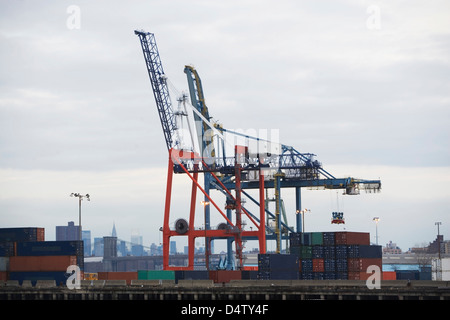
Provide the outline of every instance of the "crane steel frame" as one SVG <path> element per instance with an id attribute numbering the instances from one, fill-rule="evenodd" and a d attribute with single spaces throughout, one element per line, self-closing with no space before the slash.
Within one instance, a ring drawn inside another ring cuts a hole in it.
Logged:
<path id="1" fill-rule="evenodd" d="M 235 157 L 226 157 L 224 152 L 221 158 L 215 155 L 212 133 L 205 134 L 208 125 L 211 129 L 217 129 L 221 132 L 237 133 L 220 127 L 212 126 L 210 120 L 199 75 L 193 67 L 185 66 L 192 104 L 195 109 L 194 117 L 201 121 L 201 126 L 197 126 L 197 136 L 204 141 L 199 141 L 200 155 L 194 152 L 180 150 L 181 147 L 167 84 L 167 78 L 164 73 L 154 34 L 135 30 L 135 34 L 139 37 L 167 147 L 169 153 L 168 170 L 163 228 L 163 266 L 165 270 L 174 269 L 194 269 L 194 253 L 195 237 L 205 237 L 207 261 L 210 239 L 225 238 L 229 240 L 228 256 L 231 256 L 231 241 L 235 240 L 236 250 L 236 258 L 239 263 L 239 268 L 243 266 L 242 248 L 244 239 L 258 239 L 260 253 L 266 253 L 266 239 L 277 239 L 277 253 L 281 253 L 282 228 L 292 232 L 294 231 L 280 220 L 281 188 L 295 188 L 297 213 L 301 212 L 301 187 L 312 187 L 330 189 L 345 189 L 345 194 L 359 194 L 360 189 L 370 192 L 378 192 L 381 188 L 381 180 L 367 180 L 351 178 L 336 178 L 324 169 L 319 161 L 314 159 L 315 155 L 310 153 L 302 153 L 289 146 L 281 145 L 281 152 L 269 161 L 258 155 L 249 156 L 248 147 L 235 145 Z M 192 185 L 189 221 L 186 230 L 171 229 L 169 224 L 173 177 L 174 173 L 187 174 L 192 181 Z M 211 230 L 210 225 L 210 207 L 205 205 L 205 230 L 196 230 L 194 226 L 197 188 L 205 195 L 205 201 L 209 200 L 224 218 L 228 227 L 220 230 Z M 169 251 L 170 237 L 188 235 L 188 267 L 169 266 Z M 276 197 L 276 211 L 274 215 L 265 208 L 264 188 L 274 188 Z M 210 196 L 210 189 L 219 190 L 227 196 L 227 215 L 220 209 Z M 242 206 L 242 193 L 259 206 L 259 220 Z M 242 214 L 246 215 L 258 229 L 257 231 L 244 231 L 242 225 Z M 268 216 L 275 218 L 276 227 L 272 235 L 266 233 L 265 221 Z M 259 202 L 246 193 L 245 189 L 259 189 Z M 260 179 L 246 180 L 247 172 L 257 170 Z M 299 233 L 302 229 L 301 214 L 296 214 L 296 228 Z M 277 170 L 271 179 L 266 179 L 265 174 L 266 170 Z M 203 188 L 198 181 L 198 173 L 203 173 L 205 177 Z M 232 223 L 231 210 L 236 210 L 235 224 Z M 205 163 L 205 158 L 213 159 L 213 163 Z M 262 140 L 257 138 L 244 135 L 247 139 Z M 235 190 L 235 196 L 231 195 L 231 190 Z M 203 153 L 207 149 L 206 157 Z"/>
<path id="2" fill-rule="evenodd" d="M 164 219 L 162 231 L 163 233 L 163 266 L 164 270 L 194 270 L 194 258 L 195 238 L 202 237 L 207 241 L 207 239 L 233 238 L 236 246 L 236 258 L 239 263 L 238 267 L 242 268 L 244 264 L 242 255 L 243 243 L 243 238 L 256 238 L 259 242 L 260 253 L 266 253 L 266 247 L 265 210 L 264 206 L 260 206 L 260 215 L 258 221 L 242 206 L 241 196 L 242 192 L 240 187 L 241 173 L 245 169 L 237 160 L 235 166 L 235 175 L 236 179 L 235 190 L 235 196 L 225 187 L 217 176 L 211 170 L 205 162 L 204 158 L 193 152 L 171 149 L 169 152 Z M 173 174 L 182 171 L 192 180 L 191 198 L 188 225 L 189 226 L 181 231 L 170 227 L 170 214 L 173 180 Z M 206 230 L 195 229 L 195 220 L 196 198 L 198 188 L 226 221 L 227 227 L 223 229 L 204 229 Z M 234 224 L 201 185 L 198 180 L 198 174 L 201 172 L 206 172 L 211 175 L 232 202 L 236 211 L 236 219 Z M 188 236 L 188 266 L 183 267 L 177 266 L 171 266 L 169 263 L 169 256 L 170 238 L 177 236 Z M 246 215 L 256 227 L 257 231 L 244 231 L 242 227 L 242 214 Z M 264 203 L 264 173 L 261 166 L 259 171 L 259 191 L 260 203 Z M 236 146 L 235 150 L 236 159 L 241 158 L 246 152 L 246 146 Z M 190 160 L 194 162 L 193 168 L 189 169 L 186 166 L 184 160 Z"/>

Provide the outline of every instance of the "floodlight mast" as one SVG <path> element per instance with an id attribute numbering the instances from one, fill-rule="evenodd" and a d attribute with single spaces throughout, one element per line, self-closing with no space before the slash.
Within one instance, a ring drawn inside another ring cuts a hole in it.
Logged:
<path id="1" fill-rule="evenodd" d="M 70 196 L 73 197 L 78 197 L 79 201 L 79 240 L 82 241 L 81 216 L 81 202 L 83 198 L 86 198 L 88 202 L 89 200 L 90 202 L 90 195 L 88 194 L 83 195 L 79 193 L 71 193 Z"/>

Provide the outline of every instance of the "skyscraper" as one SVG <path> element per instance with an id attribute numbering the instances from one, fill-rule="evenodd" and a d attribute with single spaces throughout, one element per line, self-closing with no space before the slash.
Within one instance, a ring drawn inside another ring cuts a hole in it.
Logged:
<path id="1" fill-rule="evenodd" d="M 69 221 L 67 226 L 56 226 L 56 241 L 67 241 L 80 240 L 79 237 L 79 226 L 75 226 L 73 221 Z"/>

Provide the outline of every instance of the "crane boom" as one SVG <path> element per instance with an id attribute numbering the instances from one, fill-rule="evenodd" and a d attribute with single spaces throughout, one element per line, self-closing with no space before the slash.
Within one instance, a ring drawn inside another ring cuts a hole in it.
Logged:
<path id="1" fill-rule="evenodd" d="M 186 65 L 184 71 L 187 76 L 191 99 L 191 102 L 194 108 L 195 108 L 209 121 L 210 119 L 209 112 L 205 102 L 205 100 L 201 80 L 197 72 L 194 67 Z M 196 114 L 194 114 L 194 119 L 196 124 L 199 143 L 199 146 L 201 149 L 203 157 L 210 157 L 214 158 L 216 156 L 214 148 L 213 139 L 213 130 L 207 125 L 209 124 L 204 121 Z"/>
<path id="2" fill-rule="evenodd" d="M 152 87 L 156 103 L 168 151 L 172 148 L 177 148 L 179 143 L 176 133 L 177 128 L 171 100 L 167 83 L 167 78 L 165 75 L 161 61 L 154 34 L 142 31 L 134 30 L 135 34 L 139 37 L 150 80 Z"/>

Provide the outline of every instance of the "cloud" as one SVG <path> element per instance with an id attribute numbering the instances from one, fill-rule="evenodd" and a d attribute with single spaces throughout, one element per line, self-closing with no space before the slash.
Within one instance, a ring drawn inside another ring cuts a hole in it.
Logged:
<path id="1" fill-rule="evenodd" d="M 58 213 L 73 210 L 73 202 L 65 208 L 65 196 L 71 192 L 90 192 L 97 197 L 85 210 L 96 208 L 94 228 L 103 228 L 102 218 L 118 217 L 146 225 L 149 211 L 160 211 L 163 204 L 164 180 L 167 152 L 139 43 L 132 30 L 143 28 L 155 34 L 166 73 L 179 90 L 188 90 L 183 65 L 192 63 L 200 74 L 210 114 L 227 128 L 279 129 L 281 142 L 304 152 L 316 153 L 326 169 L 334 174 L 333 168 L 348 167 L 348 175 L 372 178 L 380 174 L 385 187 L 381 196 L 356 198 L 364 217 L 395 208 L 399 215 L 392 215 L 392 227 L 405 223 L 426 239 L 433 238 L 433 231 L 420 233 L 425 207 L 440 218 L 447 201 L 442 196 L 446 186 L 438 178 L 448 176 L 449 159 L 449 111 L 450 37 L 447 15 L 449 4 L 445 1 L 433 1 L 433 6 L 417 1 L 356 1 L 302 2 L 285 0 L 274 5 L 271 1 L 233 1 L 221 2 L 199 1 L 136 1 L 131 5 L 116 1 L 80 1 L 80 29 L 69 30 L 66 24 L 70 2 L 2 1 L 0 19 L 0 136 L 1 207 L 8 213 L 0 216 L 0 223 L 38 222 L 49 216 L 46 225 L 65 224 L 68 218 Z M 381 29 L 369 30 L 366 25 L 369 5 L 379 6 Z M 413 212 L 414 219 L 407 219 L 405 212 Z M 433 188 L 426 188 L 428 181 L 432 181 Z M 402 187 L 389 188 L 397 183 Z M 356 214 L 353 221 L 362 218 Z"/>

